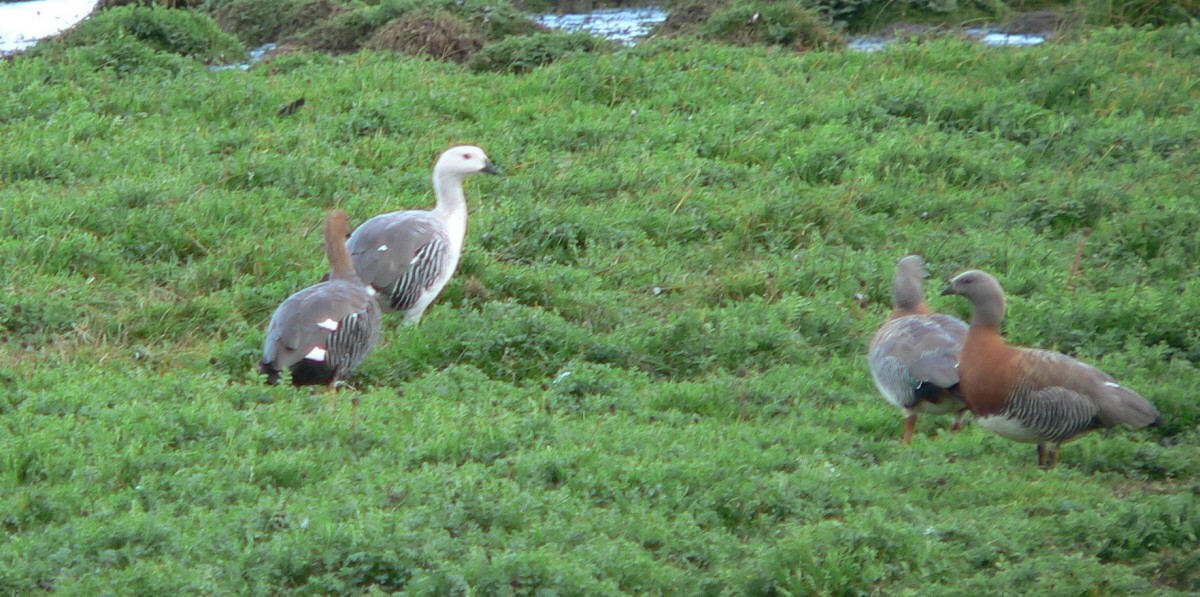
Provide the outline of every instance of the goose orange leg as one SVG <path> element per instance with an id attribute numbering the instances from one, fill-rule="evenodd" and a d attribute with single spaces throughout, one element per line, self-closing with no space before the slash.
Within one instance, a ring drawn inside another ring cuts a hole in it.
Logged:
<path id="1" fill-rule="evenodd" d="M 1057 466 L 1060 444 L 1056 443 L 1038 443 L 1038 467 L 1047 470 L 1053 469 Z"/>
<path id="2" fill-rule="evenodd" d="M 916 414 L 910 414 L 905 420 L 904 431 L 902 441 L 904 445 L 910 444 L 912 436 L 914 435 L 917 416 Z"/>
<path id="3" fill-rule="evenodd" d="M 336 381 L 334 381 L 329 383 L 326 387 L 326 392 L 329 398 L 330 406 L 332 412 L 336 413 L 337 409 L 336 391 Z"/>
<path id="4" fill-rule="evenodd" d="M 1056 443 L 1047 444 L 1045 443 L 1038 443 L 1038 464 L 1039 468 L 1048 470 L 1056 467 L 1058 459 L 1060 445 Z"/>

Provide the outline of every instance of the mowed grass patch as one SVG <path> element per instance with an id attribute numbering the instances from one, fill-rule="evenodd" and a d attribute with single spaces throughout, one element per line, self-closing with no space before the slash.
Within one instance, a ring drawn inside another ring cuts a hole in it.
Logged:
<path id="1" fill-rule="evenodd" d="M 1197 358 L 1194 184 L 1197 168 L 1196 57 L 1187 29 L 1102 31 L 1073 44 L 999 51 L 949 39 L 865 54 L 739 49 L 669 39 L 604 55 L 578 54 L 522 75 L 469 73 L 466 68 L 381 54 L 281 58 L 287 67 L 223 73 L 175 60 L 176 73 L 116 71 L 80 57 L 15 58 L 0 82 L 0 127 L 7 149 L 0 161 L 0 382 L 2 522 L 11 539 L 0 548 L 0 585 L 5 592 L 310 594 L 317 593 L 815 594 L 996 592 L 1189 594 L 1196 591 Z M 912 446 L 900 445 L 902 415 L 880 400 L 866 371 L 864 346 L 889 309 L 889 282 L 896 259 L 914 251 L 930 261 L 930 304 L 966 317 L 963 301 L 935 296 L 945 278 L 968 266 L 992 270 L 1009 291 L 1009 338 L 1081 356 L 1152 399 L 1164 414 L 1162 429 L 1094 434 L 1065 446 L 1058 470 L 1038 471 L 1033 446 L 1011 443 L 972 425 L 951 434 L 948 418 L 922 417 Z M 387 317 L 382 343 L 340 393 L 263 386 L 254 369 L 266 322 L 278 302 L 326 273 L 318 226 L 326 209 L 345 208 L 355 224 L 383 211 L 431 206 L 430 165 L 442 148 L 478 142 L 507 174 L 467 182 L 471 218 L 461 272 L 416 328 Z M 305 105 L 286 117 L 278 111 L 301 96 Z"/>

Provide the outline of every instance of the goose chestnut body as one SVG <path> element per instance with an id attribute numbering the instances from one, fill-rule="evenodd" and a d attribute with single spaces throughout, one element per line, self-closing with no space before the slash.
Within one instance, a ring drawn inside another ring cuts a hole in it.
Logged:
<path id="1" fill-rule="evenodd" d="M 957 275 L 942 293 L 965 296 L 972 304 L 974 311 L 960 361 L 961 386 L 966 403 L 982 427 L 1010 440 L 1038 444 L 1038 466 L 1051 469 L 1056 465 L 1061 445 L 1091 431 L 1119 426 L 1142 427 L 1161 424 L 1161 416 L 1152 403 L 1099 369 L 1066 355 L 1052 351 L 1011 346 L 998 333 L 1005 309 L 1003 289 L 995 278 L 983 271 L 973 270 Z"/>
<path id="2" fill-rule="evenodd" d="M 903 443 L 909 443 L 914 432 L 918 414 L 957 414 L 953 430 L 959 429 L 966 406 L 961 396 L 957 363 L 968 329 L 967 324 L 952 316 L 933 313 L 925 303 L 922 282 L 925 276 L 923 258 L 911 254 L 898 262 L 893 280 L 893 310 L 889 318 L 872 337 L 868 354 L 868 362 L 873 381 L 884 398 L 906 414 Z"/>
<path id="3" fill-rule="evenodd" d="M 499 170 L 493 165 L 482 149 L 474 146 L 457 146 L 443 152 L 434 166 L 432 179 L 436 197 L 436 206 L 431 210 L 404 210 L 377 215 L 360 225 L 345 242 L 355 270 L 364 282 L 373 288 L 383 310 L 403 312 L 405 324 L 415 324 L 451 278 L 460 260 L 467 227 L 467 209 L 463 186 L 466 176 L 477 173 L 499 174 Z"/>
<path id="4" fill-rule="evenodd" d="M 297 292 L 284 301 L 274 312 L 267 329 L 260 371 L 267 374 L 267 384 L 275 384 L 284 370 L 290 370 L 293 385 L 331 385 L 346 378 L 358 367 L 375 345 L 379 337 L 382 323 L 381 314 L 373 290 L 357 277 L 344 244 L 347 232 L 347 217 L 344 212 L 334 211 L 327 215 L 324 230 L 325 245 L 332 272 L 328 280 Z"/>

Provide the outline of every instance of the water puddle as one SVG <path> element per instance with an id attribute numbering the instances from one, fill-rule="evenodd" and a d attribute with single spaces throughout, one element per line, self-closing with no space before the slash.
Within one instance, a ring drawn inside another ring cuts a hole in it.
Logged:
<path id="1" fill-rule="evenodd" d="M 93 11 L 98 0 L 31 0 L 33 1 L 0 4 L 0 56 L 24 50 L 36 44 L 40 40 L 54 35 L 83 20 Z"/>
<path id="2" fill-rule="evenodd" d="M 1024 47 L 1039 45 L 1046 42 L 1048 34 L 1012 34 L 992 29 L 980 29 L 975 28 L 962 30 L 962 34 L 969 38 L 990 46 L 1001 46 Z M 899 36 L 886 37 L 882 36 L 865 35 L 852 37 L 848 43 L 848 48 L 853 51 L 866 52 L 873 52 L 880 51 L 903 37 Z"/>
<path id="3" fill-rule="evenodd" d="M 573 32 L 583 31 L 628 45 L 632 44 L 647 35 L 653 27 L 665 21 L 668 13 L 663 9 L 655 7 L 643 7 L 641 8 L 615 8 L 599 9 L 586 13 L 561 14 L 555 13 L 536 15 L 535 20 L 546 27 Z"/>
<path id="4" fill-rule="evenodd" d="M 969 29 L 965 31 L 967 35 L 977 39 L 988 45 L 997 46 L 1030 46 L 1039 45 L 1046 42 L 1046 35 L 1030 34 L 1011 34 L 999 31 L 991 30 Z"/>
<path id="5" fill-rule="evenodd" d="M 238 70 L 244 71 L 247 70 L 254 64 L 261 61 L 269 52 L 277 49 L 277 44 L 273 43 L 267 43 L 249 51 L 248 58 L 245 62 L 210 66 L 208 70 L 215 71 Z"/>
<path id="6" fill-rule="evenodd" d="M 856 36 L 848 40 L 848 49 L 860 52 L 871 52 L 880 51 L 886 48 L 886 46 L 895 40 L 877 36 Z"/>
<path id="7" fill-rule="evenodd" d="M 537 15 L 533 18 L 539 23 L 549 28 L 570 31 L 584 31 L 628 45 L 635 43 L 649 34 L 653 27 L 666 20 L 668 12 L 656 7 L 637 8 L 615 8 L 599 9 L 584 13 L 552 13 Z M 1011 34 L 991 29 L 968 29 L 963 31 L 966 36 L 992 46 L 1031 46 L 1045 43 L 1047 35 L 1034 34 Z M 862 35 L 852 37 L 847 45 L 851 51 L 869 52 L 880 51 L 899 38 L 893 36 Z"/>

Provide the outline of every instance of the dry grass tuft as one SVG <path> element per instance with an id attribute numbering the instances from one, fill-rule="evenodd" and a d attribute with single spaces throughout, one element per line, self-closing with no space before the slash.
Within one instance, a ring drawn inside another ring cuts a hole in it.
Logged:
<path id="1" fill-rule="evenodd" d="M 430 12 L 414 11 L 395 19 L 376 32 L 365 47 L 377 50 L 389 50 L 409 55 L 430 56 L 437 59 L 462 63 L 484 46 L 484 36 L 477 28 L 445 11 Z"/>

